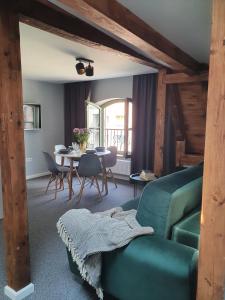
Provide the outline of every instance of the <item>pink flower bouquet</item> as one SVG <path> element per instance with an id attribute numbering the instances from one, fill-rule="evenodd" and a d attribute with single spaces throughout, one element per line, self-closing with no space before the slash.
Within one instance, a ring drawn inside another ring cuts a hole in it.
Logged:
<path id="1" fill-rule="evenodd" d="M 74 128 L 73 131 L 73 141 L 80 145 L 81 144 L 87 143 L 85 144 L 87 144 L 90 132 L 90 130 L 86 128 Z"/>

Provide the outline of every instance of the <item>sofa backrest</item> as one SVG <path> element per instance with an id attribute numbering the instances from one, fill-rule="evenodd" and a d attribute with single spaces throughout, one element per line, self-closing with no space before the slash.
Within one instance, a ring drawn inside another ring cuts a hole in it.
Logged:
<path id="1" fill-rule="evenodd" d="M 194 167 L 190 167 L 186 169 L 160 178 L 146 185 L 141 196 L 137 212 L 137 221 L 143 226 L 153 226 L 156 235 L 166 238 L 170 238 L 172 226 L 180 220 L 190 212 L 201 204 L 202 186 L 202 181 L 203 165 L 201 164 Z"/>

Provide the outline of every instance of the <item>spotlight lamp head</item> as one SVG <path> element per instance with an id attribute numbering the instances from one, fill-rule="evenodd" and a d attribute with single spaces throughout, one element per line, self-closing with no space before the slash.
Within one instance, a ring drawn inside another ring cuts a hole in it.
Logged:
<path id="1" fill-rule="evenodd" d="M 94 67 L 90 65 L 90 61 L 88 65 L 85 69 L 86 76 L 93 76 L 94 74 Z"/>
<path id="2" fill-rule="evenodd" d="M 77 72 L 79 75 L 83 75 L 85 72 L 85 68 L 83 63 L 81 62 L 80 62 L 76 64 L 76 68 Z"/>
<path id="3" fill-rule="evenodd" d="M 94 74 L 94 67 L 90 65 L 92 64 L 90 63 L 94 63 L 94 61 L 92 60 L 80 57 L 75 59 L 78 61 L 79 61 L 76 65 L 76 70 L 79 75 L 87 74 L 85 75 L 87 76 L 93 76 Z M 85 68 L 84 63 L 88 63 L 88 67 L 87 65 Z"/>

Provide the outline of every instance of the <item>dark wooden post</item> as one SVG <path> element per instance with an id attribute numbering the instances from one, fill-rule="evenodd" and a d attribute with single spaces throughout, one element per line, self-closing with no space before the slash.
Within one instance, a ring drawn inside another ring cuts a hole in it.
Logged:
<path id="1" fill-rule="evenodd" d="M 211 50 L 210 59 L 209 82 L 208 99 L 206 125 L 205 160 L 203 182 L 203 199 L 201 221 L 200 249 L 199 268 L 198 283 L 197 300 L 223 300 L 225 289 L 225 123 L 224 119 L 225 111 L 225 0 L 213 0 Z"/>
<path id="2" fill-rule="evenodd" d="M 166 84 L 164 80 L 165 78 L 166 73 L 166 69 L 161 69 L 159 72 L 158 76 L 157 89 L 157 94 L 156 115 L 156 120 L 155 141 L 154 162 L 154 174 L 158 176 L 162 174 L 163 168 L 164 146 L 164 139 L 165 123 L 165 119 L 166 97 Z"/>
<path id="3" fill-rule="evenodd" d="M 24 145 L 23 114 L 22 86 L 21 71 L 20 47 L 19 24 L 19 20 L 17 15 L 13 10 L 13 1 L 8 0 L 6 1 L 0 1 L 0 126 L 1 152 L 1 163 L 4 209 L 4 227 L 6 263 L 8 286 L 16 291 L 20 290 L 30 283 L 30 268 L 29 255 L 28 232 L 27 204 L 26 193 L 25 168 Z"/>

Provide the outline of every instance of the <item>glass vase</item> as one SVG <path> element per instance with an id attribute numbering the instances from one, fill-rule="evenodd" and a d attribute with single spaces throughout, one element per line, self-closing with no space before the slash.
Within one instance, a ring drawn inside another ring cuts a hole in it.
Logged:
<path id="1" fill-rule="evenodd" d="M 86 151 L 87 143 L 85 142 L 81 143 L 80 144 L 80 151 L 81 153 L 85 153 Z"/>

